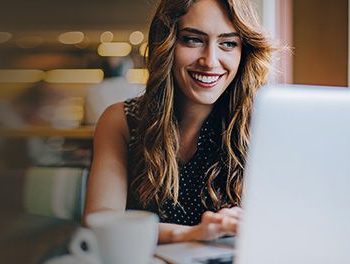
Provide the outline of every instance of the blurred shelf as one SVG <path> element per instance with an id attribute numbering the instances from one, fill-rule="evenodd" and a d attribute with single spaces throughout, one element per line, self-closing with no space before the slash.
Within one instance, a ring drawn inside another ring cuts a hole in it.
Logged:
<path id="1" fill-rule="evenodd" d="M 0 137 L 11 138 L 17 138 L 40 137 L 61 137 L 70 138 L 89 139 L 93 139 L 94 130 L 94 126 L 84 126 L 77 128 L 57 128 L 45 126 L 30 126 L 32 127 L 27 127 L 15 129 L 0 128 Z"/>

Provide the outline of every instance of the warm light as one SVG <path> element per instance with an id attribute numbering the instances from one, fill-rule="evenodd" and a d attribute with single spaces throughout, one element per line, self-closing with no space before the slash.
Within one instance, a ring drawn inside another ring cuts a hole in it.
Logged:
<path id="1" fill-rule="evenodd" d="M 106 43 L 101 43 L 98 47 L 98 54 L 101 56 L 116 56 L 121 57 L 129 55 L 132 49 L 131 45 L 129 43 L 123 42 L 104 42 Z"/>
<path id="2" fill-rule="evenodd" d="M 136 45 L 140 44 L 143 40 L 144 38 L 144 34 L 142 32 L 138 31 L 135 31 L 131 33 L 129 37 L 129 40 L 131 44 Z"/>
<path id="3" fill-rule="evenodd" d="M 16 69 L 17 70 L 11 69 L 2 69 L 4 70 L 0 70 L 0 83 L 33 83 L 41 81 L 45 76 L 45 72 L 40 70 L 28 69 L 20 69 L 22 70 Z"/>
<path id="4" fill-rule="evenodd" d="M 149 57 L 148 56 L 148 43 L 146 42 L 144 43 L 142 43 L 139 49 L 139 52 L 141 56 Z"/>
<path id="5" fill-rule="evenodd" d="M 103 71 L 99 69 L 57 69 L 55 70 L 51 70 L 47 72 L 45 79 L 46 82 L 53 83 L 99 83 L 103 81 L 104 75 Z"/>
<path id="6" fill-rule="evenodd" d="M 75 45 L 77 47 L 81 49 L 84 49 L 88 47 L 90 43 L 90 41 L 88 37 L 86 36 L 85 36 L 82 42 L 79 43 Z"/>
<path id="7" fill-rule="evenodd" d="M 112 42 L 114 37 L 113 33 L 109 31 L 107 31 L 103 32 L 100 36 L 100 42 Z"/>
<path id="8" fill-rule="evenodd" d="M 146 84 L 147 81 L 149 76 L 149 73 L 147 69 L 129 69 L 126 75 L 127 80 L 129 83 L 140 84 Z"/>
<path id="9" fill-rule="evenodd" d="M 68 44 L 72 45 L 73 44 L 77 44 L 83 41 L 84 39 L 84 34 L 83 32 L 75 31 L 71 31 L 73 32 L 68 32 L 60 34 L 58 38 L 59 42 L 63 43 L 64 44 Z"/>
<path id="10" fill-rule="evenodd" d="M 0 44 L 3 43 L 7 42 L 8 41 L 12 38 L 13 35 L 11 33 L 7 32 L 0 32 Z"/>

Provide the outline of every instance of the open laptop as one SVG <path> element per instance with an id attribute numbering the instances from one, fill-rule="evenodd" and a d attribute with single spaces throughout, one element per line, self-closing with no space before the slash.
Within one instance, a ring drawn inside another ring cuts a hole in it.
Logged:
<path id="1" fill-rule="evenodd" d="M 235 237 L 224 237 L 226 238 L 221 238 L 214 241 L 206 242 L 186 242 L 169 244 L 159 245 L 157 247 L 155 253 L 156 258 L 163 260 L 167 263 L 174 264 L 231 264 L 233 260 L 234 255 L 234 251 Z"/>
<path id="2" fill-rule="evenodd" d="M 350 263 L 350 89 L 345 88 L 289 85 L 278 85 L 263 87 L 257 96 L 252 119 L 252 131 L 247 168 L 245 172 L 244 217 L 240 229 L 234 264 L 309 264 Z"/>
<path id="3" fill-rule="evenodd" d="M 156 253 L 172 263 L 226 263 L 231 249 L 235 264 L 309 264 L 350 263 L 350 89 L 344 88 L 294 85 L 274 85 L 263 87 L 258 94 L 254 106 L 252 121 L 252 131 L 247 168 L 245 172 L 244 215 L 235 249 L 233 247 L 219 250 L 209 244 L 180 244 L 160 246 Z"/>

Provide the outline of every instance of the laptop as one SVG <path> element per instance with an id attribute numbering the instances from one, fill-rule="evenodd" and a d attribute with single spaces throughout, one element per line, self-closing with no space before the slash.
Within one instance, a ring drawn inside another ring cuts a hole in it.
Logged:
<path id="1" fill-rule="evenodd" d="M 155 257 L 159 259 L 164 261 L 164 263 L 177 264 L 232 264 L 234 256 L 234 252 L 235 237 L 224 237 L 213 241 L 203 242 L 185 242 L 168 244 L 158 245 L 155 251 Z"/>
<path id="2" fill-rule="evenodd" d="M 235 264 L 309 264 L 350 263 L 350 88 L 291 85 L 274 85 L 262 88 L 256 98 L 252 119 L 251 142 L 245 175 L 244 214 L 237 242 Z"/>
<path id="3" fill-rule="evenodd" d="M 225 263 L 246 264 L 309 264 L 350 263 L 350 88 L 291 85 L 270 85 L 262 88 L 257 95 L 252 116 L 251 139 L 245 176 L 243 200 L 244 214 L 236 242 L 225 248 L 217 248 L 215 244 L 185 243 L 158 246 L 156 255 L 172 263 Z"/>

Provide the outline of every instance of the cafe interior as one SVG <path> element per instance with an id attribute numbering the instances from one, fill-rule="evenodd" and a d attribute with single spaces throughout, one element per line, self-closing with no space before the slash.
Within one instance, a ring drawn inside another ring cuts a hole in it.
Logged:
<path id="1" fill-rule="evenodd" d="M 7 216 L 15 214 L 38 215 L 80 222 L 83 207 L 86 183 L 91 162 L 94 127 L 99 116 L 108 105 L 142 94 L 149 76 L 146 68 L 148 28 L 158 0 L 113 0 L 95 1 L 69 0 L 53 1 L 35 0 L 26 2 L 13 0 L 3 2 L 0 12 L 0 192 L 0 207 L 1 213 L 0 228 L 3 237 L 24 225 L 24 220 L 11 221 Z M 288 47 L 273 58 L 274 71 L 270 78 L 270 83 L 308 84 L 334 86 L 349 86 L 349 4 L 347 0 L 254 0 L 261 22 L 270 36 L 278 45 Z M 6 263 L 38 263 L 45 249 L 29 242 L 33 240 L 39 244 L 49 239 L 45 235 L 35 238 L 29 234 L 24 239 L 7 243 L 7 250 L 1 250 L 4 257 L 13 258 L 14 249 L 25 253 L 17 255 L 19 262 Z M 57 228 L 54 232 L 56 239 L 50 246 L 61 244 L 73 228 L 63 227 L 67 231 L 64 236 Z"/>

